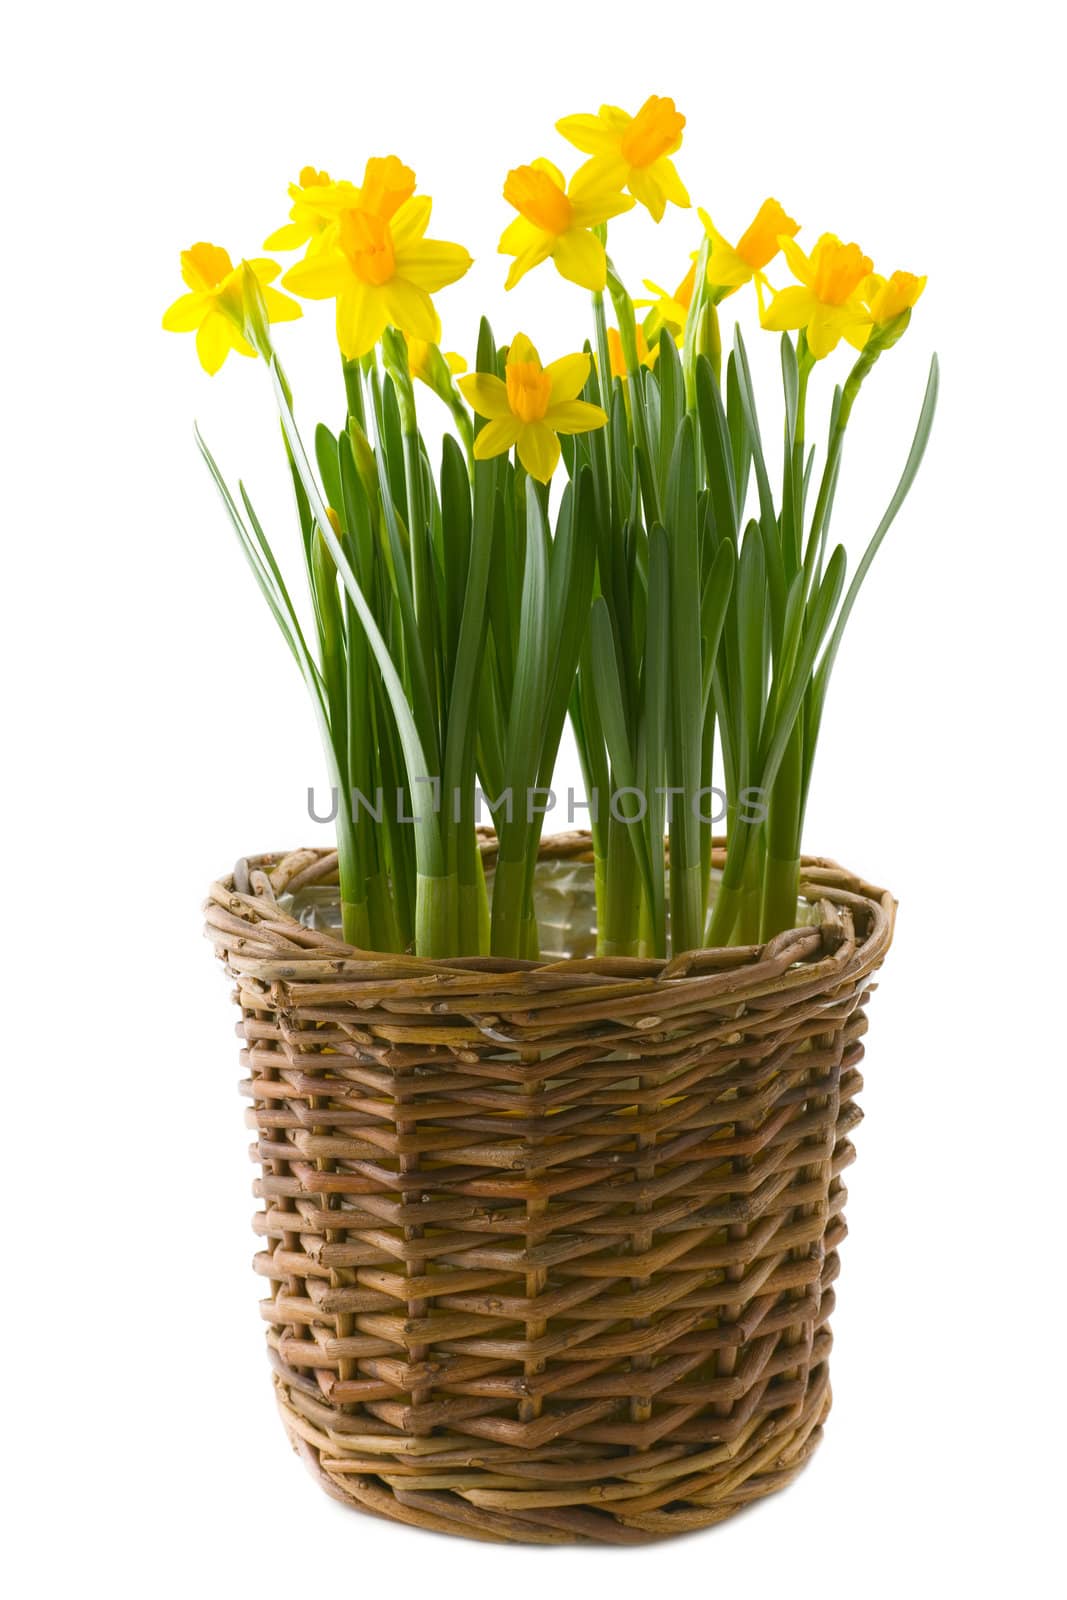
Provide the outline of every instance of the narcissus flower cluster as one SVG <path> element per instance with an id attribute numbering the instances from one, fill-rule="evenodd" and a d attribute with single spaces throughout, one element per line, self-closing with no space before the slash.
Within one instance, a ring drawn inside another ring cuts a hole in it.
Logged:
<path id="1" fill-rule="evenodd" d="M 304 254 L 284 272 L 274 260 L 258 257 L 235 266 L 223 248 L 201 242 L 181 254 L 181 269 L 189 290 L 165 312 L 165 329 L 196 332 L 200 363 L 213 375 L 231 351 L 254 357 L 259 343 L 249 327 L 249 299 L 258 292 L 258 316 L 267 325 L 300 317 L 300 307 L 289 295 L 335 303 L 336 336 L 346 362 L 371 359 L 390 328 L 405 335 L 411 372 L 453 403 L 458 392 L 451 380 L 468 366 L 463 355 L 440 353 L 441 320 L 433 297 L 466 274 L 473 259 L 463 245 L 427 237 L 432 201 L 416 192 L 416 172 L 395 155 L 368 158 L 359 183 L 307 165 L 289 187 L 289 218 L 266 237 L 264 249 Z M 802 334 L 806 353 L 817 361 L 831 354 L 842 339 L 861 351 L 876 332 L 887 346 L 901 333 L 927 279 L 901 270 L 882 277 L 859 246 L 824 232 L 807 252 L 797 241 L 800 225 L 775 198 L 766 198 L 733 243 L 700 207 L 704 242 L 673 292 L 646 280 L 649 297 L 631 302 L 647 314 L 625 346 L 618 327 L 606 327 L 594 355 L 617 378 L 626 379 L 632 366 L 653 367 L 664 328 L 681 344 L 696 301 L 705 315 L 746 285 L 753 284 L 764 329 Z M 533 270 L 549 260 L 563 278 L 603 298 L 612 271 L 606 245 L 608 223 L 640 205 L 658 223 L 669 205 L 685 211 L 692 203 L 673 159 L 680 149 L 686 120 L 671 98 L 652 95 L 633 113 L 611 104 L 560 118 L 556 130 L 587 159 L 569 177 L 546 156 L 511 168 L 502 185 L 503 199 L 516 214 L 500 235 L 499 252 L 511 259 L 504 286 L 511 291 Z M 549 414 L 525 417 L 512 409 L 479 413 L 493 424 L 479 438 L 501 439 L 514 422 L 523 429 L 509 443 L 535 476 L 558 461 L 560 449 L 548 447 Z M 490 392 L 476 375 L 458 389 L 473 407 Z M 776 288 L 767 272 L 780 256 L 796 281 Z M 526 351 L 515 369 L 534 363 L 521 334 L 513 345 Z M 579 404 L 577 389 L 565 403 Z"/>
<path id="2" fill-rule="evenodd" d="M 802 826 L 829 677 L 861 582 L 919 467 L 937 401 L 936 359 L 902 477 L 848 585 L 846 549 L 829 538 L 848 419 L 873 367 L 903 336 L 927 280 L 907 270 L 877 271 L 871 252 L 829 231 L 807 237 L 784 201 L 768 196 L 736 219 L 698 205 L 677 165 L 687 120 L 672 98 L 652 93 L 637 107 L 581 107 L 557 121 L 558 160 L 531 149 L 501 154 L 496 253 L 499 298 L 516 313 L 501 340 L 484 317 L 474 337 L 444 341 L 441 309 L 474 260 L 399 154 L 377 154 L 343 174 L 305 165 L 282 196 L 260 254 L 236 261 L 219 245 L 198 242 L 180 255 L 185 290 L 163 316 L 166 330 L 194 333 L 201 366 L 214 375 L 231 352 L 262 359 L 278 408 L 299 527 L 297 578 L 275 554 L 245 484 L 231 490 L 202 439 L 201 449 L 249 565 L 309 692 L 335 794 L 380 799 L 335 812 L 341 928 L 349 947 L 433 957 L 539 957 L 534 881 L 545 796 L 568 717 L 588 783 L 598 954 L 613 961 L 768 941 L 796 922 Z M 344 402 L 305 444 L 274 330 L 318 300 L 332 307 Z M 720 320 L 736 309 L 776 336 L 784 448 L 767 449 L 742 330 L 726 338 Z M 673 267 L 632 297 L 611 254 L 618 234 L 648 220 L 690 230 Z M 549 276 L 557 292 L 585 294 L 590 334 L 578 351 L 537 328 L 537 300 Z M 837 352 L 851 363 L 833 383 L 827 428 L 812 428 L 812 375 Z M 480 794 L 495 827 L 491 903 L 478 831 Z M 720 856 L 700 795 L 724 794 L 727 846 Z M 422 425 L 429 410 L 448 430 L 429 444 Z M 381 813 L 381 795 L 397 796 L 397 823 Z"/>

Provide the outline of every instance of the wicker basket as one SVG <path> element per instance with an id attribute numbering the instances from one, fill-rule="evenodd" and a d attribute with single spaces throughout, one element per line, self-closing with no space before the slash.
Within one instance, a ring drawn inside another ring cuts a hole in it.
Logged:
<path id="1" fill-rule="evenodd" d="M 445 961 L 360 952 L 292 918 L 275 897 L 335 877 L 335 855 L 312 850 L 250 859 L 211 891 L 207 932 L 236 981 L 262 1207 L 254 1222 L 265 1247 L 254 1263 L 271 1288 L 263 1307 L 278 1399 L 291 1441 L 328 1492 L 354 1507 L 416 1526 L 497 1541 L 639 1543 L 713 1524 L 791 1481 L 813 1453 L 829 1408 L 829 1320 L 844 1224 L 841 1170 L 851 1161 L 866 997 L 892 936 L 894 901 L 826 860 L 805 860 L 802 887 L 813 921 L 758 947 L 703 950 L 669 960 Z M 546 841 L 546 853 L 587 855 L 585 835 Z"/>

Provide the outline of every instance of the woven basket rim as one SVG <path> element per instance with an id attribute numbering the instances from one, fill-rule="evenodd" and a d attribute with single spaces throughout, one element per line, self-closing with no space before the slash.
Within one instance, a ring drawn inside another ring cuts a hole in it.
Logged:
<path id="1" fill-rule="evenodd" d="M 401 981 L 490 977 L 508 975 L 555 988 L 609 981 L 614 989 L 631 983 L 646 990 L 650 979 L 663 982 L 743 974 L 745 987 L 765 976 L 775 988 L 789 968 L 803 962 L 811 978 L 813 965 L 826 958 L 840 969 L 845 945 L 850 970 L 872 970 L 880 964 L 893 938 L 896 902 L 892 895 L 826 857 L 802 856 L 799 896 L 819 911 L 817 922 L 780 933 L 765 944 L 702 948 L 662 958 L 588 956 L 541 960 L 478 956 L 433 959 L 412 954 L 380 952 L 351 946 L 337 935 L 305 927 L 277 902 L 277 895 L 329 880 L 336 867 L 336 850 L 311 847 L 288 852 L 267 852 L 240 858 L 232 872 L 213 883 L 204 906 L 207 935 L 234 972 L 265 981 L 335 978 Z M 541 839 L 540 860 L 591 858 L 591 834 L 577 830 Z M 495 836 L 483 829 L 480 842 L 487 865 L 495 857 Z M 725 855 L 725 840 L 713 841 L 712 866 L 721 868 Z"/>

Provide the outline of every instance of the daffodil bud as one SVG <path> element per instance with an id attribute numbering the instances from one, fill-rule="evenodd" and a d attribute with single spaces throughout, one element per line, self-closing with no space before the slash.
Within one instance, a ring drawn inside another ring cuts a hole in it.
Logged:
<path id="1" fill-rule="evenodd" d="M 370 503 L 375 505 L 378 493 L 378 481 L 376 464 L 372 448 L 365 432 L 354 417 L 350 417 L 348 423 L 348 436 L 358 476 Z"/>
<path id="2" fill-rule="evenodd" d="M 452 377 L 467 371 L 467 362 L 455 352 L 444 352 L 434 343 L 409 337 L 407 341 L 409 369 L 412 377 L 418 379 L 429 387 L 447 404 L 451 406 L 455 398 L 455 388 Z"/>
<path id="3" fill-rule="evenodd" d="M 705 303 L 702 309 L 698 326 L 695 349 L 697 355 L 704 354 L 709 360 L 716 378 L 721 374 L 722 352 L 720 322 L 715 303 L 709 298 Z"/>
<path id="4" fill-rule="evenodd" d="M 241 261 L 236 275 L 240 296 L 239 304 L 236 309 L 244 335 L 253 349 L 265 359 L 269 360 L 272 352 L 272 346 L 268 329 L 269 319 L 260 284 L 252 268 L 247 261 Z"/>
<path id="5" fill-rule="evenodd" d="M 402 431 L 406 434 L 412 434 L 417 427 L 411 374 L 409 364 L 407 344 L 403 333 L 392 327 L 387 327 L 382 334 L 381 345 L 386 371 L 393 381 L 399 408 Z"/>

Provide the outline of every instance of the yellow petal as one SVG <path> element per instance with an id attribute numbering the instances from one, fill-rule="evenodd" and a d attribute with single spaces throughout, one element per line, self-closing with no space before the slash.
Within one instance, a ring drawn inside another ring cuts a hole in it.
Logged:
<path id="1" fill-rule="evenodd" d="M 448 351 L 443 353 L 446 365 L 453 376 L 466 373 L 468 364 L 465 358 L 457 352 Z"/>
<path id="2" fill-rule="evenodd" d="M 609 155 L 618 151 L 619 133 L 598 116 L 590 114 L 578 114 L 560 119 L 555 125 L 558 132 L 570 143 L 583 153 L 590 155 Z"/>
<path id="3" fill-rule="evenodd" d="M 713 287 L 736 288 L 748 282 L 753 275 L 752 269 L 744 262 L 733 248 L 724 241 L 713 243 L 709 253 L 707 269 L 707 282 Z"/>
<path id="4" fill-rule="evenodd" d="M 299 319 L 302 315 L 302 308 L 291 298 L 268 286 L 261 290 L 270 323 L 274 323 Z"/>
<path id="5" fill-rule="evenodd" d="M 629 187 L 632 194 L 649 212 L 656 222 L 662 220 L 666 205 L 666 196 L 660 183 L 657 172 L 658 163 L 645 169 L 633 168 L 629 174 Z"/>
<path id="6" fill-rule="evenodd" d="M 345 359 L 355 360 L 370 352 L 381 337 L 390 319 L 382 289 L 350 278 L 349 285 L 339 296 L 337 302 L 337 336 Z"/>
<path id="7" fill-rule="evenodd" d="M 474 444 L 474 455 L 477 460 L 486 460 L 508 451 L 518 438 L 522 424 L 509 413 L 507 417 L 493 419 L 477 434 Z"/>
<path id="8" fill-rule="evenodd" d="M 589 230 L 582 228 L 572 228 L 555 240 L 551 253 L 557 268 L 563 277 L 591 291 L 603 291 L 606 283 L 606 257 L 603 245 Z"/>
<path id="9" fill-rule="evenodd" d="M 421 239 L 429 222 L 432 204 L 429 196 L 416 196 L 405 201 L 391 218 L 390 229 L 394 251 L 397 252 Z"/>
<path id="10" fill-rule="evenodd" d="M 587 353 L 578 353 L 557 359 L 544 368 L 551 380 L 549 404 L 552 408 L 562 402 L 574 401 L 581 392 L 588 378 L 591 360 Z"/>
<path id="11" fill-rule="evenodd" d="M 633 208 L 635 199 L 621 192 L 629 174 L 628 165 L 619 159 L 594 157 L 580 168 L 571 181 L 567 192 L 572 204 L 574 224 L 583 227 L 594 226 Z"/>
<path id="12" fill-rule="evenodd" d="M 164 312 L 162 326 L 166 331 L 187 332 L 197 329 L 213 301 L 208 294 L 193 292 L 181 296 Z"/>
<path id="13" fill-rule="evenodd" d="M 517 256 L 510 267 L 505 284 L 506 289 L 512 289 L 524 275 L 547 259 L 552 252 L 553 239 L 548 235 L 540 235 L 537 243 Z"/>
<path id="14" fill-rule="evenodd" d="M 280 264 L 269 258 L 249 258 L 247 262 L 260 284 L 269 284 L 277 277 L 281 270 Z"/>
<path id="15" fill-rule="evenodd" d="M 821 359 L 833 351 L 842 336 L 844 329 L 840 307 L 827 307 L 818 303 L 806 327 L 807 342 L 812 355 L 817 359 Z"/>
<path id="16" fill-rule="evenodd" d="M 282 285 L 305 298 L 318 299 L 331 298 L 340 294 L 352 283 L 354 275 L 346 259 L 340 253 L 332 252 L 328 254 L 323 252 L 305 258 L 288 269 L 282 279 Z"/>
<path id="17" fill-rule="evenodd" d="M 482 373 L 473 373 L 459 378 L 458 386 L 467 401 L 478 414 L 489 419 L 499 419 L 511 415 L 506 387 L 503 381 L 494 375 Z"/>
<path id="18" fill-rule="evenodd" d="M 536 244 L 542 239 L 543 233 L 524 217 L 518 216 L 503 230 L 498 247 L 498 253 L 509 254 L 518 254 Z"/>
<path id="19" fill-rule="evenodd" d="M 546 424 L 558 433 L 573 434 L 585 432 L 604 426 L 608 420 L 607 414 L 600 406 L 574 399 L 550 405 L 544 419 Z"/>
<path id="20" fill-rule="evenodd" d="M 222 313 L 211 311 L 201 324 L 197 332 L 196 343 L 198 356 L 203 367 L 209 374 L 214 375 L 222 366 L 230 350 L 243 346 L 242 354 L 254 354 L 237 332 L 235 325 Z"/>
<path id="21" fill-rule="evenodd" d="M 439 340 L 441 332 L 440 320 L 427 291 L 402 277 L 397 275 L 380 287 L 389 320 L 394 326 L 430 343 L 435 343 Z"/>
<path id="22" fill-rule="evenodd" d="M 812 262 L 790 236 L 783 234 L 778 241 L 789 268 L 800 282 L 810 287 L 813 277 Z"/>
<path id="23" fill-rule="evenodd" d="M 433 293 L 456 281 L 466 273 L 472 264 L 472 258 L 465 248 L 457 244 L 434 240 L 422 240 L 404 249 L 396 249 L 394 256 L 396 274 L 423 289 Z"/>
<path id="24" fill-rule="evenodd" d="M 635 119 L 631 114 L 619 107 L 603 103 L 599 108 L 598 113 L 600 120 L 620 137 L 631 125 Z"/>
<path id="25" fill-rule="evenodd" d="M 709 239 L 713 244 L 718 243 L 724 245 L 729 243 L 715 226 L 708 212 L 702 207 L 698 207 L 698 217 Z"/>
<path id="26" fill-rule="evenodd" d="M 806 326 L 819 307 L 819 303 L 809 289 L 798 285 L 789 287 L 775 294 L 761 319 L 764 327 L 773 331 L 788 331 Z"/>
<path id="27" fill-rule="evenodd" d="M 545 157 L 534 159 L 530 164 L 534 170 L 546 173 L 560 189 L 566 189 L 566 181 L 563 174 L 557 166 Z"/>
<path id="28" fill-rule="evenodd" d="M 655 163 L 653 169 L 656 174 L 660 187 L 668 202 L 683 209 L 691 207 L 690 197 L 670 156 L 663 156 Z"/>
<path id="29" fill-rule="evenodd" d="M 529 337 L 522 332 L 517 332 L 514 336 L 508 349 L 507 360 L 508 365 L 515 363 L 530 364 L 540 370 L 541 364 L 538 352 Z"/>
<path id="30" fill-rule="evenodd" d="M 516 443 L 519 460 L 530 476 L 545 484 L 550 480 L 560 457 L 560 447 L 558 437 L 543 420 L 521 424 Z"/>
<path id="31" fill-rule="evenodd" d="M 572 201 L 586 201 L 596 195 L 618 195 L 625 184 L 630 170 L 629 165 L 616 150 L 606 155 L 594 157 L 581 165 L 573 176 L 568 187 L 568 194 Z"/>
<path id="32" fill-rule="evenodd" d="M 300 248 L 307 236 L 306 229 L 298 223 L 290 222 L 277 229 L 264 240 L 263 248 L 274 251 L 286 251 Z"/>

